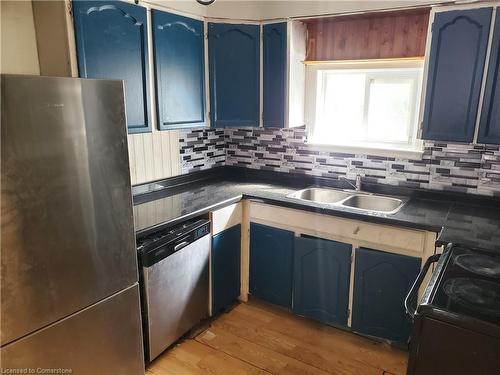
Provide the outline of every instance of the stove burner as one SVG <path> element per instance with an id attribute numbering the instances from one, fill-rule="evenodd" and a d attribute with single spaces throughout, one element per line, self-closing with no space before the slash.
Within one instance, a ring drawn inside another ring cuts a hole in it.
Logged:
<path id="1" fill-rule="evenodd" d="M 500 316 L 500 285 L 496 283 L 480 279 L 460 278 L 453 278 L 445 281 L 443 288 L 445 293 L 455 302 L 472 310 L 486 314 L 497 316 Z"/>
<path id="2" fill-rule="evenodd" d="M 466 270 L 474 273 L 480 275 L 488 277 L 500 278 L 500 259 L 493 256 L 484 255 L 480 254 L 460 254 L 455 259 L 455 263 L 462 268 Z"/>

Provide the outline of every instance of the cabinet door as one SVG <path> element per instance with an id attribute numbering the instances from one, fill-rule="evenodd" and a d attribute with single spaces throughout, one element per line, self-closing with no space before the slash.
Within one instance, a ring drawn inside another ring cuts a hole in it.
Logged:
<path id="1" fill-rule="evenodd" d="M 278 127 L 283 128 L 285 120 L 285 99 L 287 56 L 287 24 L 285 23 L 267 24 L 263 26 L 263 116 L 263 121 L 264 127 Z"/>
<path id="2" fill-rule="evenodd" d="M 478 139 L 480 143 L 500 144 L 500 8 L 497 8 L 496 13 L 495 27 L 491 51 L 486 84 L 482 112 L 481 117 L 479 137 Z"/>
<path id="3" fill-rule="evenodd" d="M 159 130 L 190 127 L 205 127 L 204 68 L 204 27 L 201 21 L 152 9 L 155 72 L 156 76 L 157 110 Z"/>
<path id="4" fill-rule="evenodd" d="M 257 224 L 251 222 L 250 243 L 250 293 L 267 301 L 284 307 L 291 308 L 292 302 L 292 263 L 294 234 L 288 231 Z"/>
<path id="5" fill-rule="evenodd" d="M 351 245 L 343 243 L 313 238 L 296 238 L 294 250 L 294 274 L 293 311 L 298 314 L 312 318 L 328 324 L 334 324 L 347 325 L 348 313 L 349 289 L 351 254 Z"/>
<path id="6" fill-rule="evenodd" d="M 77 49 L 79 76 L 87 78 L 124 80 L 127 126 L 129 133 L 151 132 L 149 109 L 148 54 L 146 8 L 117 1 L 72 1 L 73 9 Z"/>
<path id="7" fill-rule="evenodd" d="M 209 58 L 211 119 L 212 127 L 226 127 L 259 126 L 260 100 L 260 25 L 221 24 L 209 23 Z"/>
<path id="8" fill-rule="evenodd" d="M 483 73 L 491 20 L 492 8 L 471 9 L 436 13 L 432 29 L 432 41 L 429 64 L 423 124 L 423 139 L 446 141 L 471 142 L 473 140 Z"/>
<path id="9" fill-rule="evenodd" d="M 352 329 L 361 333 L 404 343 L 408 338 L 411 326 L 405 314 L 404 300 L 419 272 L 422 259 L 361 248 L 356 250 L 355 261 L 355 270 L 353 304 Z"/>
<path id="10" fill-rule="evenodd" d="M 216 314 L 228 306 L 236 300 L 240 294 L 240 266 L 241 232 L 240 225 L 236 225 L 214 236 L 212 240 L 211 267 L 212 289 L 212 315 Z"/>

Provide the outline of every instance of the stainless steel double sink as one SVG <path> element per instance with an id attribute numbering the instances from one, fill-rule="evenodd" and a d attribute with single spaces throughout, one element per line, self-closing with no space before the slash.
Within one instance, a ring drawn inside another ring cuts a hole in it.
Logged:
<path id="1" fill-rule="evenodd" d="M 398 198 L 374 194 L 352 190 L 342 190 L 326 188 L 311 187 L 291 193 L 286 197 L 300 200 L 332 205 L 368 212 L 376 213 L 393 214 L 400 210 L 402 206 L 406 203 L 406 200 Z"/>

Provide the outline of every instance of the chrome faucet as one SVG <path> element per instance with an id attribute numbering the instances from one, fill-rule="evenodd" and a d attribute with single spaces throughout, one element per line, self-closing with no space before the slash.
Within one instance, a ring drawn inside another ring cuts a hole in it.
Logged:
<path id="1" fill-rule="evenodd" d="M 360 191 L 362 190 L 362 179 L 360 174 L 357 174 L 356 177 L 355 184 L 353 184 L 350 180 L 343 176 L 339 177 L 342 179 L 346 182 L 354 189 L 359 192 Z"/>

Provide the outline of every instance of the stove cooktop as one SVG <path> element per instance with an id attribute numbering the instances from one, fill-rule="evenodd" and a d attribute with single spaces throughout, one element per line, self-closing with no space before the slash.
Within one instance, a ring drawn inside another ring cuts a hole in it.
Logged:
<path id="1" fill-rule="evenodd" d="M 445 311 L 463 316 L 470 317 L 500 326 L 500 256 L 484 252 L 458 247 L 453 247 L 443 268 L 440 279 L 435 287 L 433 297 L 430 302 L 431 305 Z"/>

